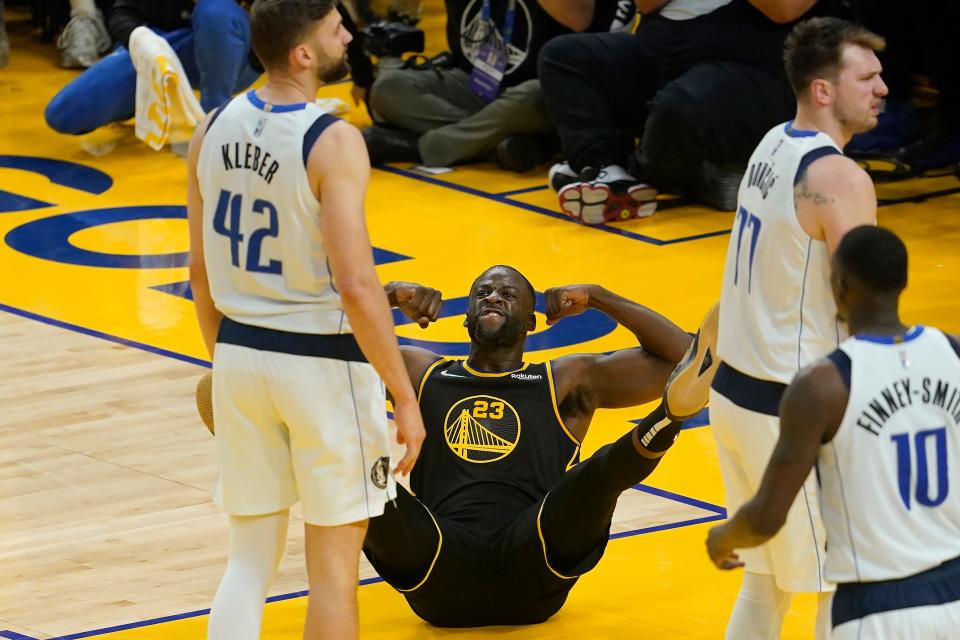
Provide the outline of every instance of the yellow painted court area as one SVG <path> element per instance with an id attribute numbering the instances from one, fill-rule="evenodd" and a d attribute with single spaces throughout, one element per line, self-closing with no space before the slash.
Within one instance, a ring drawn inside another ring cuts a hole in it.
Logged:
<path id="1" fill-rule="evenodd" d="M 0 71 L 0 298 L 0 400 L 6 417 L 0 421 L 0 638 L 142 640 L 203 638 L 208 608 L 226 560 L 227 520 L 209 502 L 217 471 L 214 444 L 192 411 L 192 389 L 206 358 L 191 304 L 182 294 L 186 280 L 185 162 L 168 151 L 155 152 L 134 137 L 131 123 L 94 134 L 95 141 L 116 143 L 113 152 L 96 158 L 83 150 L 79 139 L 54 134 L 43 122 L 43 106 L 76 73 L 58 69 L 55 48 L 39 45 L 23 20 L 10 22 L 11 66 Z M 559 215 L 543 169 L 524 175 L 507 175 L 491 165 L 474 165 L 431 177 L 403 166 L 374 168 L 366 209 L 373 243 L 381 251 L 381 280 L 414 280 L 436 287 L 451 301 L 466 295 L 472 278 L 491 264 L 506 263 L 521 269 L 539 292 L 556 285 L 593 281 L 662 312 L 690 332 L 716 297 L 732 215 L 682 203 L 648 218 L 602 228 L 586 228 Z M 612 540 L 599 567 L 579 581 L 562 612 L 538 627 L 449 630 L 432 628 L 411 613 L 402 597 L 380 581 L 359 587 L 362 638 L 670 639 L 721 638 L 741 578 L 714 570 L 703 549 L 707 530 L 725 503 L 712 435 L 706 427 L 688 429 L 636 497 L 625 495 L 613 531 L 627 534 Z M 960 333 L 956 288 L 960 271 L 960 194 L 880 207 L 880 222 L 903 236 L 911 253 L 910 283 L 903 305 L 906 320 Z M 300 520 L 292 521 L 288 554 L 266 609 L 263 638 L 300 639 L 307 599 L 292 595 L 306 588 Z M 542 347 L 529 353 L 535 362 L 579 351 L 606 351 L 633 345 L 633 336 L 622 328 L 564 323 L 548 330 L 539 316 Z M 455 352 L 466 347 L 461 315 L 453 314 L 424 331 L 409 323 L 397 334 Z M 599 413 L 584 446 L 584 456 L 621 434 L 651 406 Z M 953 175 L 878 185 L 880 203 L 959 186 Z M 813 599 L 795 599 L 783 638 L 811 638 Z M 442 47 L 442 4 L 431 0 L 424 9 L 432 50 Z M 358 125 L 370 122 L 364 110 L 354 108 L 345 117 Z M 348 83 L 322 92 L 350 102 Z"/>

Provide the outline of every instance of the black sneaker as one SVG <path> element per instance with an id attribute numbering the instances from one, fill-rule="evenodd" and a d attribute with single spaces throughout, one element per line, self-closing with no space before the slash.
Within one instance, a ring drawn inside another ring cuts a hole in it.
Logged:
<path id="1" fill-rule="evenodd" d="M 370 157 L 371 164 L 379 164 L 393 162 L 422 162 L 418 146 L 419 134 L 400 129 L 375 124 L 368 128 L 363 130 L 362 134 Z"/>
<path id="2" fill-rule="evenodd" d="M 699 186 L 695 197 L 702 202 L 715 209 L 722 211 L 736 211 L 739 188 L 745 172 L 742 167 L 720 166 L 708 161 L 701 162 Z"/>
<path id="3" fill-rule="evenodd" d="M 549 156 L 549 151 L 543 141 L 537 136 L 525 134 L 517 134 L 506 137 L 496 146 L 496 161 L 498 166 L 506 170 L 518 173 L 524 173 L 546 162 Z"/>
<path id="4" fill-rule="evenodd" d="M 657 210 L 656 189 L 639 181 L 617 165 L 610 165 L 598 171 L 588 168 L 581 172 L 580 181 L 568 184 L 560 189 L 558 193 L 559 205 L 562 212 L 579 221 L 589 225 L 596 225 L 614 221 L 619 221 L 650 216 Z"/>
<path id="5" fill-rule="evenodd" d="M 552 165 L 548 173 L 548 180 L 550 188 L 555 192 L 559 192 L 564 187 L 570 184 L 580 181 L 580 177 L 572 168 L 566 160 L 565 161 Z"/>

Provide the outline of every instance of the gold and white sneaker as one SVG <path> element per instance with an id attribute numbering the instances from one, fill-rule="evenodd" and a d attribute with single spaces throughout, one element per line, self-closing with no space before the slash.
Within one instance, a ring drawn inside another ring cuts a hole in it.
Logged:
<path id="1" fill-rule="evenodd" d="M 719 302 L 714 304 L 706 314 L 690 347 L 669 378 L 665 387 L 663 398 L 664 407 L 668 417 L 676 421 L 684 421 L 694 416 L 708 404 L 710 386 L 720 361 L 716 354 L 719 320 Z"/>

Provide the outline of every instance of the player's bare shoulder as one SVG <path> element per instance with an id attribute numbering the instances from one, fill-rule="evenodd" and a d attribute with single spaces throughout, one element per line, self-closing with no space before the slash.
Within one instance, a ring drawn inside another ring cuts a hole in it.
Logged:
<path id="1" fill-rule="evenodd" d="M 798 210 L 805 206 L 833 206 L 840 199 L 851 192 L 859 193 L 867 190 L 873 195 L 873 183 L 866 171 L 850 158 L 840 154 L 831 154 L 818 159 L 811 163 L 799 177 L 794 188 L 794 200 Z"/>

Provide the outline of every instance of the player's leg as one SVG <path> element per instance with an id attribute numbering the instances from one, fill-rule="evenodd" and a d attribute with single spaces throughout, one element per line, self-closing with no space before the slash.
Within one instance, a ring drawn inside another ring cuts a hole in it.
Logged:
<path id="1" fill-rule="evenodd" d="M 568 472 L 544 499 L 538 522 L 548 564 L 555 573 L 565 577 L 572 577 L 590 570 L 599 560 L 608 535 L 611 519 L 620 494 L 643 480 L 655 469 L 666 450 L 672 444 L 682 424 L 669 420 L 662 405 L 641 421 L 640 425 L 611 444 L 606 445 Z M 654 433 L 647 445 L 642 445 L 641 440 Z"/>
<path id="2" fill-rule="evenodd" d="M 310 592 L 304 631 L 304 640 L 349 640 L 357 638 L 359 625 L 356 588 L 358 581 L 358 558 L 367 527 L 367 520 L 338 526 L 325 526 L 305 525 L 305 550 Z"/>
<path id="3" fill-rule="evenodd" d="M 285 547 L 288 523 L 288 510 L 261 516 L 230 516 L 230 538 L 227 568 L 215 596 L 208 624 L 208 639 L 213 640 L 241 640 L 258 638 L 262 620 L 264 599 L 274 578 Z"/>
<path id="4" fill-rule="evenodd" d="M 792 599 L 792 594 L 780 590 L 773 575 L 744 571 L 740 590 L 728 623 L 725 636 L 725 640 L 767 640 L 779 638 L 785 615 Z"/>
<path id="5" fill-rule="evenodd" d="M 742 639 L 747 640 L 775 638 L 779 635 L 792 596 L 778 588 L 774 573 L 774 567 L 768 547 L 764 546 L 737 551 L 746 565 L 740 589 L 728 622 L 725 638 L 729 640 Z M 752 447 L 745 452 L 738 436 L 741 432 L 737 426 L 755 427 L 758 439 L 767 425 L 763 423 L 755 425 L 750 421 L 753 414 L 739 408 L 714 390 L 710 399 L 711 429 L 717 444 L 718 457 L 726 495 L 727 513 L 733 513 L 755 493 L 755 487 L 751 482 L 744 456 L 755 456 L 762 443 L 751 443 Z"/>
<path id="6" fill-rule="evenodd" d="M 819 512 L 816 479 L 811 473 L 790 509 L 784 527 L 770 542 L 757 548 L 738 551 L 745 564 L 744 582 L 728 623 L 726 638 L 747 640 L 779 636 L 786 607 L 793 593 L 820 592 L 815 638 L 826 638 L 829 603 L 829 593 L 834 587 L 823 578 L 824 542 L 825 535 Z M 777 417 L 741 408 L 715 390 L 711 396 L 711 418 L 712 430 L 717 442 L 721 469 L 727 494 L 727 509 L 732 513 L 755 494 L 778 437 L 779 427 Z"/>
<path id="7" fill-rule="evenodd" d="M 719 362 L 715 356 L 718 316 L 715 304 L 707 313 L 692 344 L 668 381 L 664 393 L 664 401 L 634 429 L 613 443 L 603 447 L 587 460 L 570 471 L 545 498 L 539 522 L 548 560 L 555 572 L 568 575 L 589 570 L 596 561 L 608 534 L 611 518 L 620 494 L 645 479 L 657 466 L 661 458 L 677 438 L 683 420 L 696 414 L 707 404 L 711 379 Z"/>
<path id="8" fill-rule="evenodd" d="M 400 485 L 397 489 L 397 498 L 385 505 L 383 515 L 370 521 L 363 549 L 365 555 L 381 576 L 392 586 L 401 591 L 409 591 L 415 589 L 425 581 L 440 552 L 442 542 L 440 528 L 429 509 Z"/>
<path id="9" fill-rule="evenodd" d="M 214 355 L 213 404 L 217 422 L 217 445 L 221 466 L 221 474 L 216 497 L 230 517 L 230 542 L 227 568 L 212 607 L 208 630 L 209 640 L 253 640 L 259 637 L 263 604 L 283 552 L 286 538 L 289 508 L 298 498 L 285 427 L 273 408 L 264 376 L 263 358 L 259 351 L 238 346 L 219 343 Z"/>
<path id="10" fill-rule="evenodd" d="M 397 494 L 390 471 L 388 432 L 383 384 L 370 364 L 324 357 L 281 355 L 274 358 L 277 365 L 271 374 L 270 395 L 289 430 L 291 454 L 306 527 L 306 556 L 310 593 L 304 637 L 310 639 L 348 639 L 358 637 L 358 620 L 356 594 L 359 555 L 369 519 L 383 514 L 385 504 Z"/>

